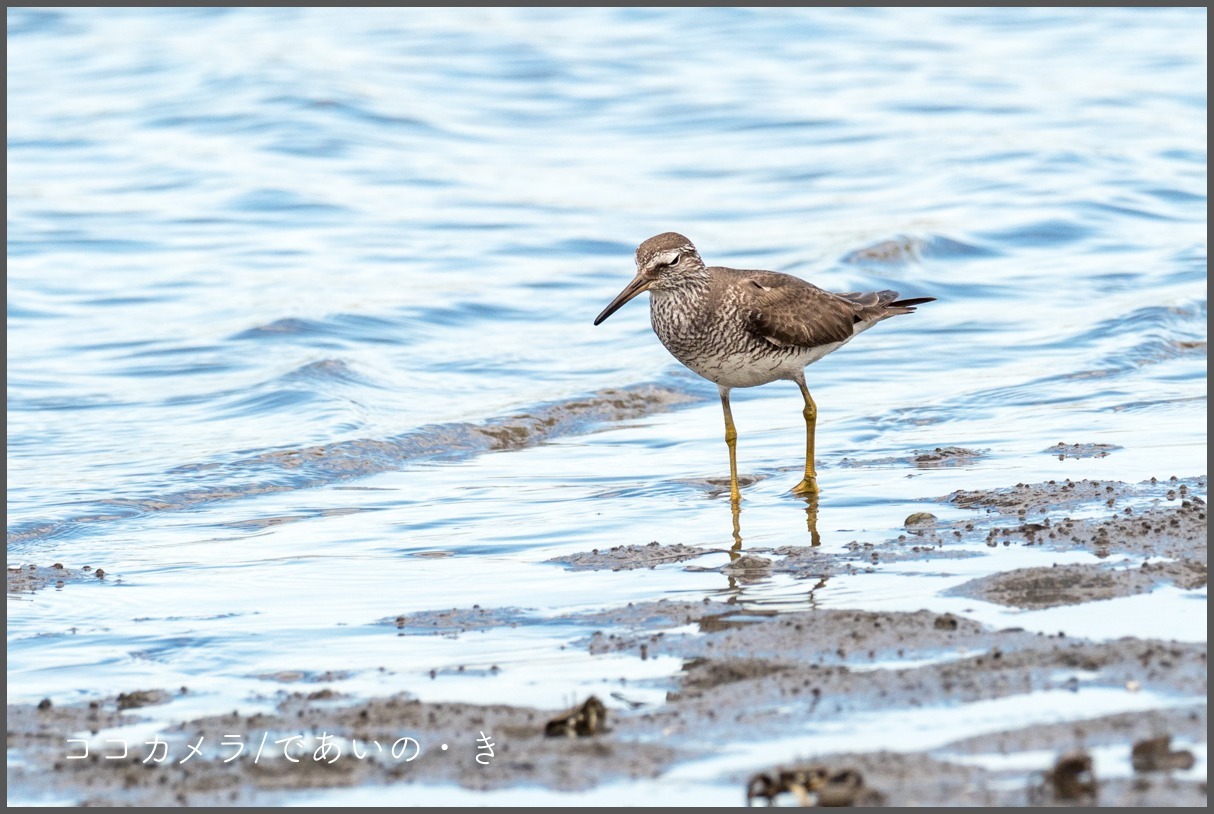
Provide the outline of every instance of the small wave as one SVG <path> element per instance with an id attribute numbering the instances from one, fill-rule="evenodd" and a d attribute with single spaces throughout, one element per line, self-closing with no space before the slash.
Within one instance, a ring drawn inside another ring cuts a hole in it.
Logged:
<path id="1" fill-rule="evenodd" d="M 555 438 L 584 433 L 599 425 L 664 412 L 704 400 L 701 393 L 662 384 L 642 384 L 619 389 L 604 389 L 581 398 L 540 405 L 530 410 L 478 423 L 433 424 L 389 438 L 365 438 L 305 447 L 270 450 L 226 463 L 185 464 L 173 471 L 216 471 L 229 481 L 164 495 L 136 499 L 110 498 L 94 502 L 95 511 L 59 521 L 33 521 L 8 531 L 9 547 L 71 533 L 83 525 L 124 519 L 156 512 L 183 510 L 214 502 L 256 495 L 318 487 L 399 469 L 421 461 L 453 461 L 489 452 L 535 446 Z"/>
<path id="2" fill-rule="evenodd" d="M 925 258 L 938 259 L 966 259 L 995 256 L 999 253 L 990 248 L 939 235 L 914 236 L 898 235 L 849 252 L 842 258 L 843 262 L 860 265 L 893 264 L 904 264 L 918 262 Z"/>
<path id="3" fill-rule="evenodd" d="M 400 327 L 398 323 L 390 319 L 361 314 L 335 314 L 319 319 L 284 318 L 252 327 L 231 336 L 236 341 L 259 340 L 296 336 L 312 338 L 317 337 L 343 337 L 367 341 L 376 341 L 390 338 Z"/>
<path id="4" fill-rule="evenodd" d="M 1063 218 L 1052 218 L 1025 223 L 1011 228 L 983 234 L 985 241 L 1000 246 L 1005 246 L 1018 248 L 1063 246 L 1087 239 L 1094 233 L 1092 228 L 1076 221 Z"/>
<path id="5" fill-rule="evenodd" d="M 239 212 L 262 213 L 291 213 L 296 214 L 304 212 L 325 213 L 340 213 L 346 211 L 344 207 L 324 202 L 307 199 L 292 191 L 283 189 L 258 189 L 237 195 L 228 203 L 228 208 Z"/>
<path id="6" fill-rule="evenodd" d="M 349 364 L 339 359 L 322 359 L 304 365 L 292 371 L 282 378 L 286 381 L 318 382 L 340 381 L 340 382 L 368 384 L 364 378 L 351 368 Z"/>

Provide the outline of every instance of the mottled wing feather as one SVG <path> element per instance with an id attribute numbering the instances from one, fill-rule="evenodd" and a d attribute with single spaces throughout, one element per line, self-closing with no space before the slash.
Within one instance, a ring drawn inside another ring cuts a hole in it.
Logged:
<path id="1" fill-rule="evenodd" d="M 863 307 L 871 307 L 880 305 L 891 300 L 896 297 L 896 293 L 891 291 L 884 291 L 880 292 L 840 292 L 835 295 Z"/>
<path id="2" fill-rule="evenodd" d="M 835 295 L 846 300 L 855 305 L 855 315 L 859 321 L 869 321 L 895 315 L 903 310 L 890 310 L 898 296 L 898 292 L 891 290 L 884 290 L 875 292 L 848 292 Z"/>
<path id="3" fill-rule="evenodd" d="M 853 335 L 857 305 L 796 277 L 776 272 L 756 271 L 737 271 L 744 281 L 740 288 L 747 313 L 750 329 L 754 334 L 780 346 L 812 347 L 846 341 Z"/>

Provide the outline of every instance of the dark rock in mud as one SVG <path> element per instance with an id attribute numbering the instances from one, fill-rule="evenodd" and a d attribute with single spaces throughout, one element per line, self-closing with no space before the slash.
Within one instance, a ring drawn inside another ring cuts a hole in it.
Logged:
<path id="1" fill-rule="evenodd" d="M 849 767 L 840 768 L 824 765 L 809 765 L 754 775 L 747 784 L 746 801 L 749 807 L 757 799 L 764 799 L 768 806 L 776 805 L 781 795 L 790 795 L 803 807 L 861 807 L 884 806 L 888 802 L 883 794 L 867 786 L 861 773 Z"/>
<path id="2" fill-rule="evenodd" d="M 928 512 L 915 512 L 907 517 L 904 522 L 904 526 L 911 527 L 934 527 L 939 520 L 935 515 Z"/>
<path id="3" fill-rule="evenodd" d="M 1187 749 L 1172 750 L 1172 735 L 1169 734 L 1140 740 L 1134 744 L 1131 751 L 1131 763 L 1136 772 L 1187 770 L 1194 766 L 1195 760 L 1193 753 Z"/>
<path id="4" fill-rule="evenodd" d="M 1098 782 L 1093 770 L 1093 762 L 1091 756 L 1085 752 L 1080 751 L 1065 754 L 1058 758 L 1053 768 L 1046 772 L 1041 794 L 1050 802 L 1094 802 L 1097 795 Z"/>
<path id="5" fill-rule="evenodd" d="M 591 696 L 581 705 L 547 722 L 544 728 L 544 734 L 548 737 L 588 737 L 608 732 L 607 721 L 607 707 L 595 696 Z"/>

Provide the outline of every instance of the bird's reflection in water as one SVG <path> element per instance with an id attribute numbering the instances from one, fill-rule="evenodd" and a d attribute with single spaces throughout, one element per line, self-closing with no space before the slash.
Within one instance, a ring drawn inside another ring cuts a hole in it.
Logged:
<path id="1" fill-rule="evenodd" d="M 807 530 L 810 537 L 810 546 L 817 547 L 821 545 L 821 538 L 818 528 L 818 522 L 819 504 L 817 495 L 802 496 L 806 503 Z M 730 550 L 731 561 L 736 561 L 740 555 L 743 542 L 740 519 L 741 511 L 741 501 L 737 499 L 731 499 L 730 504 L 732 519 L 732 535 L 734 543 Z"/>
<path id="2" fill-rule="evenodd" d="M 815 593 L 817 591 L 825 586 L 829 577 L 827 576 L 822 576 L 808 592 L 807 600 L 811 609 L 817 609 L 818 603 Z"/>
<path id="3" fill-rule="evenodd" d="M 806 503 L 807 529 L 810 535 L 811 540 L 810 545 L 816 547 L 821 545 L 821 538 L 818 529 L 818 516 L 819 506 L 817 494 L 804 497 Z"/>
<path id="4" fill-rule="evenodd" d="M 732 516 L 732 534 L 734 543 L 730 550 L 730 557 L 731 561 L 736 561 L 740 554 L 742 546 L 742 540 L 740 526 L 740 499 L 731 499 L 730 503 Z"/>
<path id="5" fill-rule="evenodd" d="M 730 500 L 733 544 L 729 551 L 730 565 L 721 570 L 728 579 L 728 585 L 720 594 L 728 597 L 727 604 L 736 604 L 745 600 L 746 586 L 770 582 L 773 573 L 770 561 L 765 558 L 744 554 L 742 550 L 743 540 L 741 530 L 741 508 L 739 500 Z M 809 534 L 809 548 L 821 547 L 821 538 L 818 528 L 819 505 L 816 496 L 805 496 L 807 530 Z M 829 578 L 829 567 L 825 566 L 828 572 L 818 577 L 812 587 L 808 589 L 806 599 L 810 608 L 816 608 L 819 604 L 815 593 L 825 587 Z"/>

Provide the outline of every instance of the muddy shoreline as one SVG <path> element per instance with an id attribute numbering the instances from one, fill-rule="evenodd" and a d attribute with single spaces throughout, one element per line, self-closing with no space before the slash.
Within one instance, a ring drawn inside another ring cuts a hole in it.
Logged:
<path id="1" fill-rule="evenodd" d="M 532 786 L 563 793 L 619 782 L 659 781 L 680 767 L 716 760 L 712 783 L 732 790 L 724 805 L 763 801 L 878 805 L 1206 805 L 1206 779 L 1182 769 L 1206 743 L 1207 644 L 1126 637 L 1101 640 L 986 626 L 959 614 L 822 609 L 781 612 L 707 600 L 649 602 L 561 619 L 587 631 L 568 646 L 590 652 L 677 658 L 683 668 L 669 678 L 663 704 L 634 702 L 625 687 L 603 699 L 602 713 L 580 704 L 560 714 L 492 699 L 483 704 L 420 702 L 407 691 L 388 698 L 344 698 L 315 680 L 306 691 L 279 694 L 272 711 L 191 718 L 152 735 L 138 726 L 144 710 L 171 702 L 189 689 L 156 687 L 104 688 L 89 702 L 8 705 L 9 799 L 95 805 L 271 804 L 306 800 L 308 791 L 406 783 L 493 790 Z M 975 510 L 969 519 L 943 523 L 928 510 L 908 518 L 905 532 L 880 544 L 745 550 L 718 570 L 742 580 L 787 574 L 810 585 L 835 573 L 861 573 L 879 563 L 975 556 L 975 547 L 1027 546 L 1095 554 L 1095 562 L 1007 570 L 964 583 L 955 594 L 1014 608 L 1050 608 L 1124 597 L 1168 585 L 1187 592 L 1205 588 L 1207 563 L 1205 477 L 1136 484 L 1071 480 L 951 494 L 940 502 Z M 907 752 L 896 743 L 874 743 L 861 750 L 779 751 L 781 740 L 808 727 L 829 727 L 859 713 L 894 718 L 981 701 L 1122 692 L 1143 700 L 1141 709 L 990 732 Z M 448 635 L 529 621 L 526 608 L 465 608 L 387 617 L 378 622 L 397 635 Z M 553 564 L 570 570 L 669 567 L 693 569 L 706 550 L 658 543 L 566 556 Z M 9 592 L 31 591 L 98 575 L 39 565 L 9 573 Z M 1137 768 L 1108 776 L 1084 768 L 1082 757 L 1094 753 L 1114 755 Z M 771 742 L 770 755 L 730 762 L 731 749 L 745 750 Z M 477 733 L 492 733 L 494 756 L 479 763 Z M 1154 762 L 1143 760 L 1144 742 L 1169 738 Z M 123 732 L 133 733 L 126 757 L 116 751 Z M 164 761 L 148 760 L 150 742 L 165 754 Z M 252 760 L 259 740 L 275 744 Z"/>

